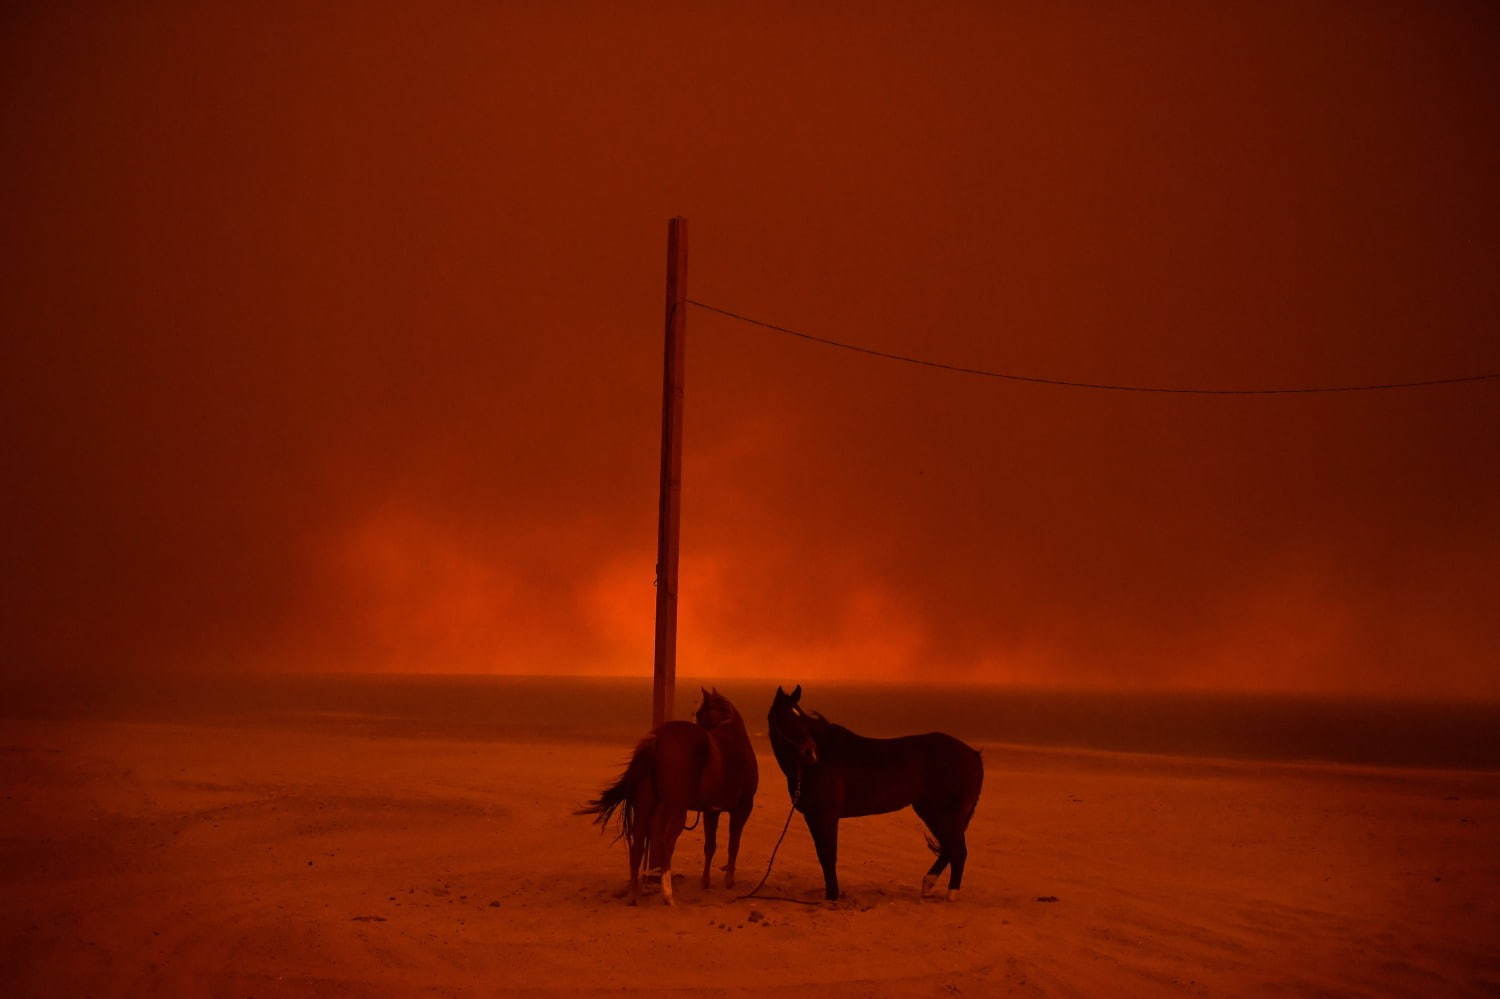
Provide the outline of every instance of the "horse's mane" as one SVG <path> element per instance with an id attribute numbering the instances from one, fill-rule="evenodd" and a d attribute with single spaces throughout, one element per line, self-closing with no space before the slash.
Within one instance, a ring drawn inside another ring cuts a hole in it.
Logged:
<path id="1" fill-rule="evenodd" d="M 820 744 L 846 742 L 851 738 L 862 738 L 848 728 L 831 721 L 819 712 L 803 710 L 802 714 L 808 723 L 814 741 Z"/>
<path id="2" fill-rule="evenodd" d="M 712 728 L 717 728 L 736 720 L 743 722 L 742 717 L 731 701 L 725 696 L 715 691 L 708 693 L 704 707 L 712 706 L 721 706 L 726 709 L 730 717 Z"/>

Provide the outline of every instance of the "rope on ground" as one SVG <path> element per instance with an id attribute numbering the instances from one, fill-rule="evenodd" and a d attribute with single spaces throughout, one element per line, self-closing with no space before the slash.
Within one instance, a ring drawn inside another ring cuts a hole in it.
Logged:
<path id="1" fill-rule="evenodd" d="M 759 895 L 760 890 L 766 883 L 772 871 L 776 856 L 789 828 L 792 817 L 795 813 L 801 790 L 801 772 L 799 768 L 787 817 L 777 841 L 773 849 L 765 872 L 757 885 L 751 891 L 732 900 L 737 901 L 754 898 L 770 901 L 781 901 L 807 905 L 821 905 L 820 901 L 793 898 L 784 896 Z"/>

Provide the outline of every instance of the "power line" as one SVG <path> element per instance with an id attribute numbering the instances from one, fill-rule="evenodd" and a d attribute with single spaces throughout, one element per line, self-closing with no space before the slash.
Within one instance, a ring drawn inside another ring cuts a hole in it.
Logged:
<path id="1" fill-rule="evenodd" d="M 1495 372 L 1450 378 L 1371 384 L 1247 389 L 1225 389 L 1131 385 L 1087 382 L 1031 376 L 956 365 L 879 350 L 822 337 L 770 323 L 689 298 L 687 304 L 749 324 L 828 346 L 891 360 L 954 372 L 1019 382 L 1097 390 L 1149 393 L 1213 395 L 1264 395 L 1354 392 L 1424 387 L 1474 382 L 1500 378 L 1500 372 Z"/>

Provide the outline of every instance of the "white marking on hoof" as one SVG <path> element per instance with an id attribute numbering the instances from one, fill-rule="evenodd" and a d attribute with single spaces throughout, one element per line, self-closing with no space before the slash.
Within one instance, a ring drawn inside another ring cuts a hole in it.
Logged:
<path id="1" fill-rule="evenodd" d="M 959 900 L 960 890 L 956 889 L 950 889 L 946 891 L 945 896 L 946 901 L 951 902 L 956 902 Z"/>
<path id="2" fill-rule="evenodd" d="M 670 868 L 664 868 L 661 873 L 662 897 L 663 903 L 669 906 L 674 906 L 675 904 L 673 896 L 672 875 Z"/>
<path id="3" fill-rule="evenodd" d="M 932 894 L 938 877 L 931 875 L 925 875 L 922 879 L 921 892 L 922 897 L 927 897 Z"/>

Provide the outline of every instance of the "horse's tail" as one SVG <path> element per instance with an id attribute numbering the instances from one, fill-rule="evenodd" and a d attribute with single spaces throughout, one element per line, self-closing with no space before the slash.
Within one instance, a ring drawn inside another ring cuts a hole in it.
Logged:
<path id="1" fill-rule="evenodd" d="M 637 790 L 644 781 L 651 779 L 654 772 L 654 745 L 655 739 L 654 734 L 646 737 L 638 744 L 625 770 L 616 782 L 602 791 L 599 797 L 574 813 L 580 815 L 594 815 L 596 824 L 606 827 L 618 809 L 621 817 L 620 831 L 616 838 L 630 838 L 636 822 L 636 804 Z"/>

